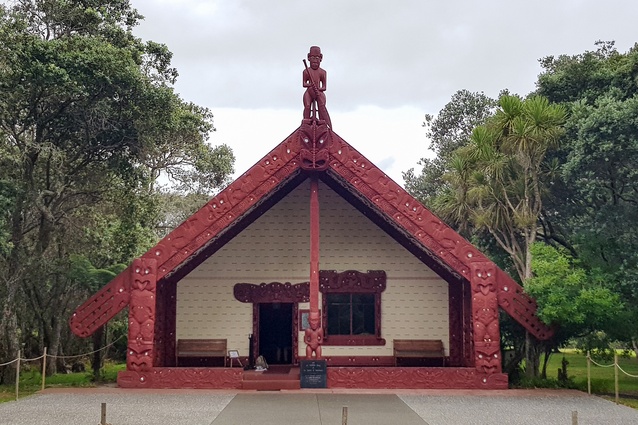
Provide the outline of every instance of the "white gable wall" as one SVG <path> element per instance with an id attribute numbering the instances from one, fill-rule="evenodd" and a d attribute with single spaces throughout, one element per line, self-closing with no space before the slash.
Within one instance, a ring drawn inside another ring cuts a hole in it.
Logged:
<path id="1" fill-rule="evenodd" d="M 287 282 L 296 283 L 309 281 L 309 203 L 310 183 L 306 181 L 178 283 L 177 294 L 177 338 L 228 338 L 228 349 L 239 349 L 241 355 L 248 355 L 248 336 L 252 331 L 252 304 L 241 303 L 233 297 L 233 285 L 237 283 Z M 327 356 L 355 355 L 376 356 L 392 356 L 392 339 L 442 339 L 447 351 L 449 342 L 448 284 L 325 184 L 320 183 L 320 270 L 350 271 L 385 270 L 387 274 L 387 289 L 382 294 L 382 336 L 387 342 L 385 346 L 349 347 L 324 346 L 323 353 Z M 305 354 L 305 346 L 300 332 L 300 356 Z M 308 308 L 307 302 L 298 307 Z"/>

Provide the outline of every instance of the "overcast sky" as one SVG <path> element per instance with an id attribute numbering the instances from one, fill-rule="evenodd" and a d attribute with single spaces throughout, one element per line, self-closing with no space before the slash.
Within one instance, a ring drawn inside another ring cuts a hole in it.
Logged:
<path id="1" fill-rule="evenodd" d="M 538 59 L 547 55 L 576 54 L 595 49 L 595 40 L 615 40 L 618 51 L 625 52 L 638 41 L 638 0 L 540 0 L 523 2 L 514 0 L 469 0 L 427 1 L 423 0 L 365 1 L 332 0 L 314 1 L 283 0 L 130 0 L 145 18 L 134 34 L 142 38 L 166 44 L 174 54 L 173 63 L 180 73 L 176 88 L 183 98 L 213 110 L 217 131 L 209 140 L 214 144 L 225 143 L 231 146 L 236 156 L 236 176 L 245 171 L 299 126 L 302 116 L 302 63 L 311 45 L 321 46 L 324 57 L 322 66 L 328 73 L 327 105 L 335 132 L 374 162 L 401 185 L 401 172 L 416 166 L 419 158 L 430 155 L 422 123 L 424 113 L 436 114 L 457 90 L 482 91 L 494 98 L 503 88 L 524 96 L 533 90 L 540 70 Z"/>

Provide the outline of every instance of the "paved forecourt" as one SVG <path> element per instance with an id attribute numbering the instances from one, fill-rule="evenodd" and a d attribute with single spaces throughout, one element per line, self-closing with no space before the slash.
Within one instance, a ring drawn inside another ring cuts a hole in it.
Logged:
<path id="1" fill-rule="evenodd" d="M 366 424 L 437 425 L 475 424 L 485 425 L 520 424 L 533 425 L 572 424 L 572 411 L 578 411 L 578 424 L 638 424 L 638 411 L 600 398 L 575 391 L 537 390 L 472 391 L 452 390 L 307 390 L 272 392 L 205 390 L 128 390 L 117 388 L 98 388 L 94 389 L 50 389 L 18 401 L 0 404 L 0 425 L 40 425 L 59 424 L 72 425 L 99 424 L 101 403 L 107 403 L 107 423 L 114 425 L 155 425 L 160 423 L 176 425 L 281 424 L 340 424 L 344 405 L 348 408 L 348 425 Z"/>

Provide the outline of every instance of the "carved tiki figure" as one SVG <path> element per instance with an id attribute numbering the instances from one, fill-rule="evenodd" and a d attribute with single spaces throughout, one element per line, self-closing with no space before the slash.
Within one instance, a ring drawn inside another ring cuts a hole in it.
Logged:
<path id="1" fill-rule="evenodd" d="M 307 56 L 310 63 L 309 69 L 304 60 L 305 68 L 302 75 L 302 83 L 306 90 L 303 97 L 304 109 L 303 116 L 305 122 L 311 122 L 311 112 L 314 108 L 314 114 L 312 117 L 315 121 L 323 120 L 331 129 L 332 127 L 330 118 L 326 108 L 326 100 L 325 91 L 327 87 L 327 75 L 326 71 L 319 67 L 323 57 L 321 50 L 318 46 L 312 46 Z M 314 104 L 317 107 L 313 108 Z"/>

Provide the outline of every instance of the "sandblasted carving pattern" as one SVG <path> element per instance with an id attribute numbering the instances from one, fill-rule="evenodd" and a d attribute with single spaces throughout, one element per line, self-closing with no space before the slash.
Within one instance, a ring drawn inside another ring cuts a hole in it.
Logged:
<path id="1" fill-rule="evenodd" d="M 472 306 L 472 296 L 471 285 L 467 282 L 463 284 L 463 289 L 462 293 L 463 297 L 463 342 L 464 348 L 463 352 L 464 364 L 465 367 L 474 367 L 475 363 L 474 362 L 475 357 L 474 352 L 473 329 Z"/>
<path id="2" fill-rule="evenodd" d="M 320 292 L 342 292 L 346 293 L 361 292 L 367 292 L 382 293 L 386 288 L 387 277 L 385 271 L 379 270 L 372 270 L 365 273 L 353 270 L 348 270 L 340 273 L 333 270 L 321 270 L 319 276 Z"/>
<path id="3" fill-rule="evenodd" d="M 299 348 L 299 340 L 298 336 L 299 322 L 299 304 L 294 302 L 293 307 L 292 330 L 293 330 L 292 335 L 292 362 L 295 366 L 299 364 L 299 354 L 298 356 Z"/>
<path id="4" fill-rule="evenodd" d="M 130 273 L 131 266 L 116 277 L 79 307 L 73 314 L 69 320 L 70 328 L 77 336 L 86 337 L 90 335 L 98 328 L 104 324 L 129 304 L 129 285 Z"/>
<path id="5" fill-rule="evenodd" d="M 408 368 L 392 367 L 348 367 L 328 368 L 328 388 L 361 388 L 374 389 L 393 388 L 436 389 L 508 389 L 508 379 L 506 374 L 497 373 L 491 374 L 482 373 L 474 368 L 430 368 L 412 367 Z"/>
<path id="6" fill-rule="evenodd" d="M 286 303 L 309 302 L 309 282 L 294 284 L 288 282 L 284 283 L 274 282 L 271 283 L 262 283 L 258 285 L 246 283 L 241 283 L 235 284 L 233 290 L 235 298 L 240 302 L 249 303 L 281 302 Z"/>
<path id="7" fill-rule="evenodd" d="M 147 371 L 153 367 L 153 348 L 155 324 L 156 300 L 156 260 L 140 258 L 133 260 L 131 274 L 128 345 L 127 360 L 127 371 Z"/>
<path id="8" fill-rule="evenodd" d="M 540 321 L 535 313 L 537 310 L 537 304 L 530 296 L 523 292 L 523 288 L 508 275 L 501 270 L 497 270 L 498 288 L 498 298 L 500 307 L 513 317 L 534 335 L 538 338 L 542 340 L 549 338 L 554 332 Z"/>
<path id="9" fill-rule="evenodd" d="M 327 169 L 329 165 L 329 153 L 327 149 L 332 139 L 332 133 L 325 122 L 319 125 L 314 121 L 304 121 L 299 130 L 299 142 L 301 147 L 300 152 L 300 166 L 303 170 L 314 171 L 323 171 Z"/>
<path id="10" fill-rule="evenodd" d="M 257 359 L 259 355 L 260 350 L 259 349 L 260 345 L 259 336 L 259 322 L 260 312 L 258 303 L 254 303 L 252 308 L 253 312 L 252 319 L 253 317 L 253 332 L 252 336 L 253 354 L 253 365 Z"/>
<path id="11" fill-rule="evenodd" d="M 157 282 L 156 293 L 156 305 L 154 330 L 153 351 L 153 365 L 156 367 L 164 367 L 168 365 L 165 362 L 166 352 L 166 348 L 165 344 L 166 340 L 166 335 L 167 307 L 166 302 L 168 297 L 166 295 L 166 281 L 162 282 Z"/>
<path id="12" fill-rule="evenodd" d="M 240 368 L 153 368 L 148 371 L 143 372 L 126 370 L 119 373 L 117 381 L 119 386 L 123 388 L 171 388 L 176 389 L 183 388 L 206 389 L 241 389 L 243 376 L 243 370 Z"/>
<path id="13" fill-rule="evenodd" d="M 167 289 L 168 295 L 165 323 L 165 349 L 166 353 L 164 366 L 176 366 L 176 359 L 175 355 L 176 351 L 176 331 L 177 309 L 177 288 L 175 284 L 170 284 Z"/>
<path id="14" fill-rule="evenodd" d="M 501 373 L 500 338 L 496 275 L 496 267 L 493 262 L 472 263 L 471 270 L 472 304 L 474 331 L 475 368 L 484 373 Z"/>

